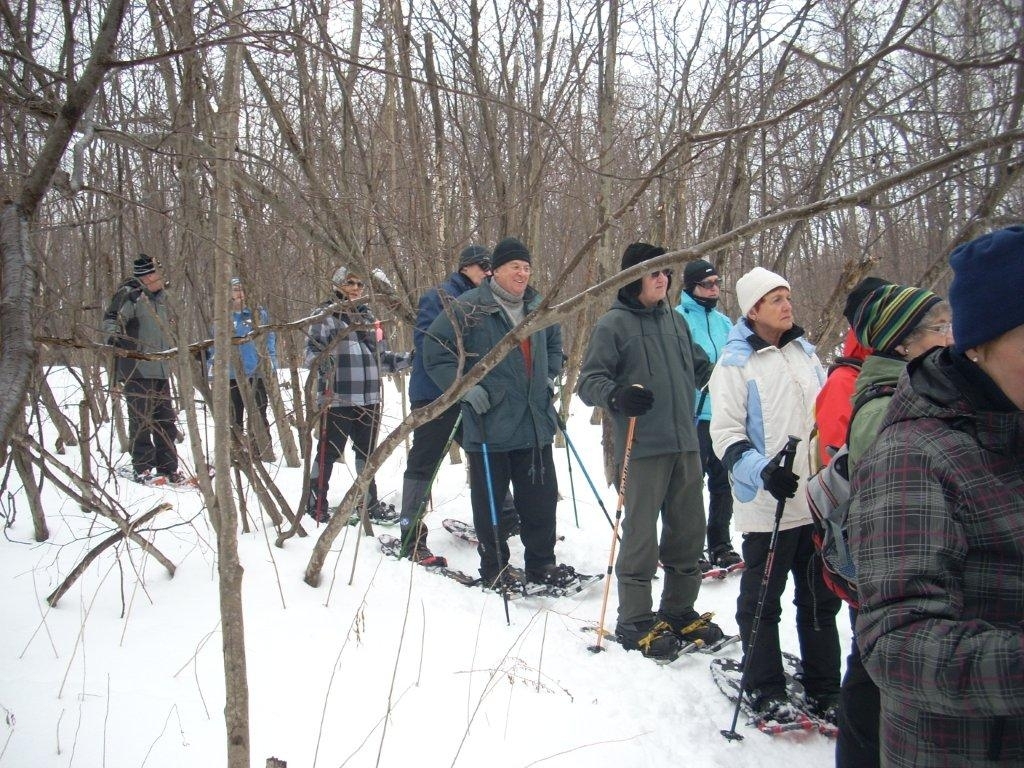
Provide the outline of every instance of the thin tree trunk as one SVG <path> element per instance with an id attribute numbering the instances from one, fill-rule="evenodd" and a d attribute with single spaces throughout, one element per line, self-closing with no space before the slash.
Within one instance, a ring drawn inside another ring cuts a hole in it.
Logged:
<path id="1" fill-rule="evenodd" d="M 216 496 L 210 508 L 217 534 L 218 567 L 225 687 L 225 719 L 229 768 L 250 768 L 249 699 L 244 631 L 242 592 L 243 570 L 238 556 L 237 525 L 232 493 L 230 470 L 230 411 L 228 377 L 229 355 L 217 355 L 214 362 L 213 405 L 215 419 L 214 438 L 216 475 L 214 481 Z M 232 200 L 234 154 L 238 133 L 240 87 L 239 80 L 244 50 L 240 42 L 226 45 L 223 84 L 216 123 L 217 129 L 215 177 L 215 242 L 214 341 L 216 349 L 229 350 L 231 346 L 229 293 L 226 289 L 233 272 L 232 255 L 235 251 Z M 244 7 L 242 0 L 234 0 L 228 16 L 229 37 L 241 38 L 243 31 L 238 21 Z"/>

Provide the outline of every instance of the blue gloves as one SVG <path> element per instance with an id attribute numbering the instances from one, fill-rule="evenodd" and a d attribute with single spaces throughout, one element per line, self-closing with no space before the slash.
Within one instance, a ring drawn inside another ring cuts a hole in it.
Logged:
<path id="1" fill-rule="evenodd" d="M 491 403 L 487 392 L 485 388 L 478 384 L 469 389 L 462 397 L 462 401 L 468 404 L 476 414 L 481 415 L 485 414 L 490 409 Z"/>

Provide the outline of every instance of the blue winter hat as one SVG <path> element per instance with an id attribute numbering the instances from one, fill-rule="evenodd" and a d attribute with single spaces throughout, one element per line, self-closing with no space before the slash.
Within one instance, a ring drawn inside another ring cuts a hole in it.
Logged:
<path id="1" fill-rule="evenodd" d="M 1020 299 L 1024 290 L 1024 226 L 1016 225 L 983 235 L 957 247 L 949 257 L 954 276 L 949 293 L 949 302 L 951 307 L 955 350 L 961 353 L 998 337 L 1010 330 L 1024 324 L 1024 302 Z"/>
<path id="2" fill-rule="evenodd" d="M 459 269 L 476 264 L 490 264 L 491 255 L 491 251 L 482 245 L 476 244 L 472 244 L 465 247 L 460 254 L 458 265 Z"/>

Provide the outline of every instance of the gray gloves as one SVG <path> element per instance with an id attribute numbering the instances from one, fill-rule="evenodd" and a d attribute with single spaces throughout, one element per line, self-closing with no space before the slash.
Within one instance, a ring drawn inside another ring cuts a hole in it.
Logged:
<path id="1" fill-rule="evenodd" d="M 481 415 L 485 414 L 490 409 L 491 403 L 487 392 L 485 388 L 478 384 L 469 389 L 462 397 L 462 401 L 468 404 L 476 414 Z"/>

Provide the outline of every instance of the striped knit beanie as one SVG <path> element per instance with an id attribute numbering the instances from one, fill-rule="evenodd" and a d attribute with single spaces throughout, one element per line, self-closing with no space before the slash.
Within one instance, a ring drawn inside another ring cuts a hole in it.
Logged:
<path id="1" fill-rule="evenodd" d="M 894 353 L 895 347 L 915 329 L 930 309 L 941 301 L 940 297 L 930 290 L 909 286 L 891 284 L 879 287 L 867 296 L 854 313 L 851 324 L 860 343 L 879 352 Z"/>
<path id="2" fill-rule="evenodd" d="M 133 263 L 133 276 L 137 278 L 142 277 L 157 271 L 158 265 L 152 257 L 144 253 L 140 253 Z"/>

